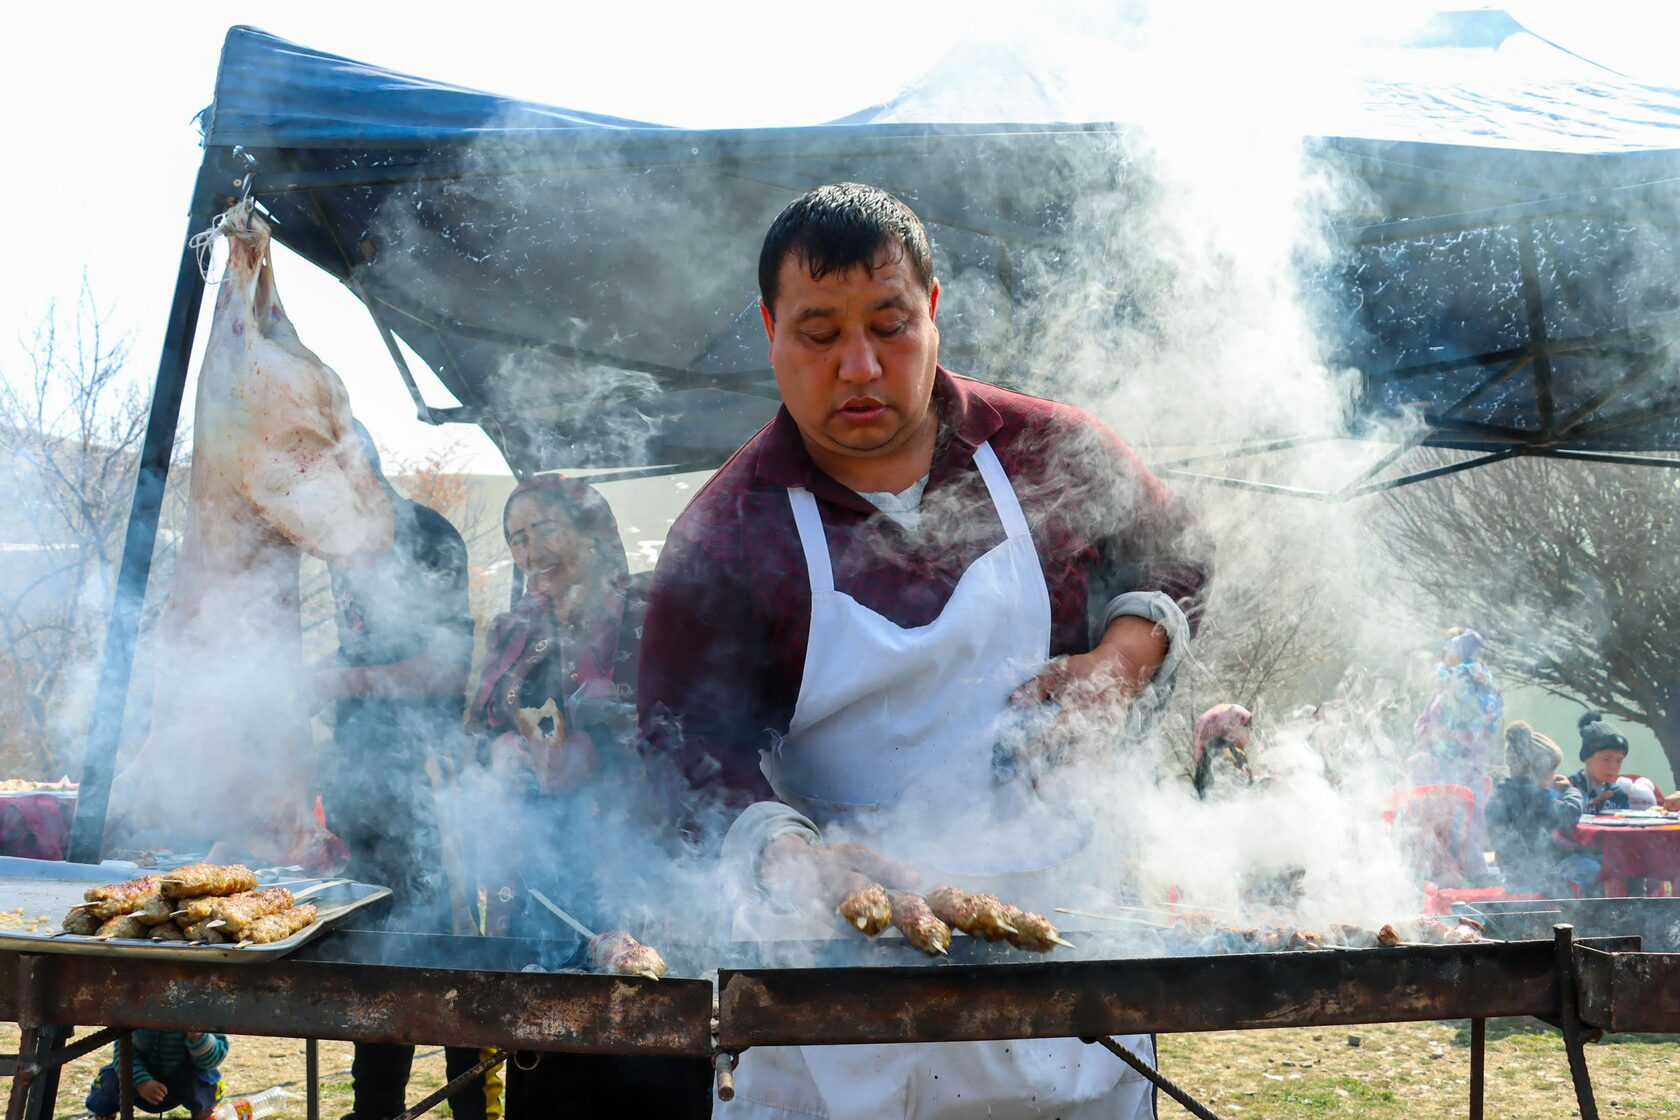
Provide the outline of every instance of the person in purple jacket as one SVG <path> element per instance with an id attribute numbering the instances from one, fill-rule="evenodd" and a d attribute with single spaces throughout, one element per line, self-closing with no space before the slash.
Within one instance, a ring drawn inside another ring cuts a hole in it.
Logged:
<path id="1" fill-rule="evenodd" d="M 1041 705 L 1117 728 L 1142 691 L 1165 688 L 1186 651 L 1211 572 L 1211 553 L 1187 512 L 1112 432 L 1084 410 L 961 377 L 939 365 L 938 286 L 927 234 L 909 207 L 875 187 L 846 182 L 814 189 L 790 204 L 770 227 L 759 258 L 760 307 L 783 408 L 705 486 L 673 526 L 656 568 L 642 637 L 638 698 L 645 760 L 671 811 L 693 827 L 708 814 L 728 827 L 719 848 L 724 870 L 776 905 L 814 903 L 830 911 L 853 872 L 901 886 L 949 870 L 923 860 L 904 820 L 931 812 L 971 814 L 963 855 L 1009 872 L 1045 853 L 986 842 L 992 806 L 1032 804 L 1039 790 L 1010 787 L 994 763 L 1001 729 Z M 999 1115 L 1150 1116 L 1150 1087 L 1105 1054 L 1068 1039 L 914 1047 L 753 1048 L 741 1056 L 735 1099 L 719 1116 L 945 1116 L 992 1106 Z"/>

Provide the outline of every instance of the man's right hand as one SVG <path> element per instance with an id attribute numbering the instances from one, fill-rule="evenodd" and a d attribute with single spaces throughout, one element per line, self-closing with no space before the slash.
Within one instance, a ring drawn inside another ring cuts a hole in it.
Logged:
<path id="1" fill-rule="evenodd" d="M 168 1094 L 167 1087 L 160 1081 L 153 1079 L 142 1082 L 135 1087 L 135 1093 L 144 1102 L 155 1107 L 161 1104 Z"/>
<path id="2" fill-rule="evenodd" d="M 774 896 L 788 902 L 816 902 L 826 907 L 836 906 L 849 893 L 871 882 L 902 890 L 913 890 L 921 884 L 920 873 L 857 842 L 826 844 L 813 842 L 805 836 L 790 834 L 777 838 L 764 849 L 759 868 L 759 879 Z"/>

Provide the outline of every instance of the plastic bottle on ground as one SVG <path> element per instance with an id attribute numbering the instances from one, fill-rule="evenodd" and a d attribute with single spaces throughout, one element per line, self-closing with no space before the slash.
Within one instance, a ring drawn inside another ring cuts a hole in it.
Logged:
<path id="1" fill-rule="evenodd" d="M 274 1115 L 280 1111 L 291 1096 L 283 1087 L 276 1086 L 249 1097 L 226 1097 L 216 1108 L 212 1114 L 212 1120 L 255 1120 Z"/>

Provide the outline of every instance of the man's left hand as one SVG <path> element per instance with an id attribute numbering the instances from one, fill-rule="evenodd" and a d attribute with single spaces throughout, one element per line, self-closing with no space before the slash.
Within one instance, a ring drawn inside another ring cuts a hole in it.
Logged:
<path id="1" fill-rule="evenodd" d="M 1055 658 L 1039 675 L 1016 690 L 1010 701 L 1022 707 L 1054 699 L 1065 709 L 1124 708 L 1148 684 L 1167 655 L 1168 643 L 1167 633 L 1148 618 L 1121 615 L 1110 624 L 1099 644 L 1089 652 Z"/>
<path id="2" fill-rule="evenodd" d="M 1054 700 L 1059 709 L 1052 723 L 1022 752 L 1031 773 L 1048 761 L 1063 757 L 1093 719 L 1119 727 L 1129 704 L 1154 676 L 1168 652 L 1167 633 L 1147 618 L 1123 615 L 1112 622 L 1097 647 L 1087 653 L 1055 658 L 1039 675 L 1016 690 L 1010 701 L 1017 706 L 1029 706 Z"/>

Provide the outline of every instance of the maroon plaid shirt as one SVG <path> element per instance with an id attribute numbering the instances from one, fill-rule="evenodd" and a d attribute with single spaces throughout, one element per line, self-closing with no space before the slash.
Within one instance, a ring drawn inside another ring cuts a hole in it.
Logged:
<path id="1" fill-rule="evenodd" d="M 803 674 L 811 605 L 808 573 L 787 496 L 788 487 L 806 487 L 818 500 L 838 590 L 903 627 L 924 625 L 939 615 L 966 568 L 1005 536 L 972 455 L 987 440 L 999 457 L 1027 516 L 1049 590 L 1052 610 L 1051 655 L 1088 652 L 1111 598 L 1125 591 L 1163 591 L 1177 601 L 1195 626 L 1211 573 L 1211 552 L 1187 511 L 1112 432 L 1083 410 L 939 371 L 932 391 L 942 424 L 916 533 L 908 533 L 869 502 L 816 468 L 785 408 L 718 471 L 677 520 L 657 562 L 641 644 L 638 695 L 644 756 L 670 807 L 688 817 L 696 793 L 720 799 L 727 810 L 775 797 L 759 768 L 759 751 L 789 727 Z"/>

